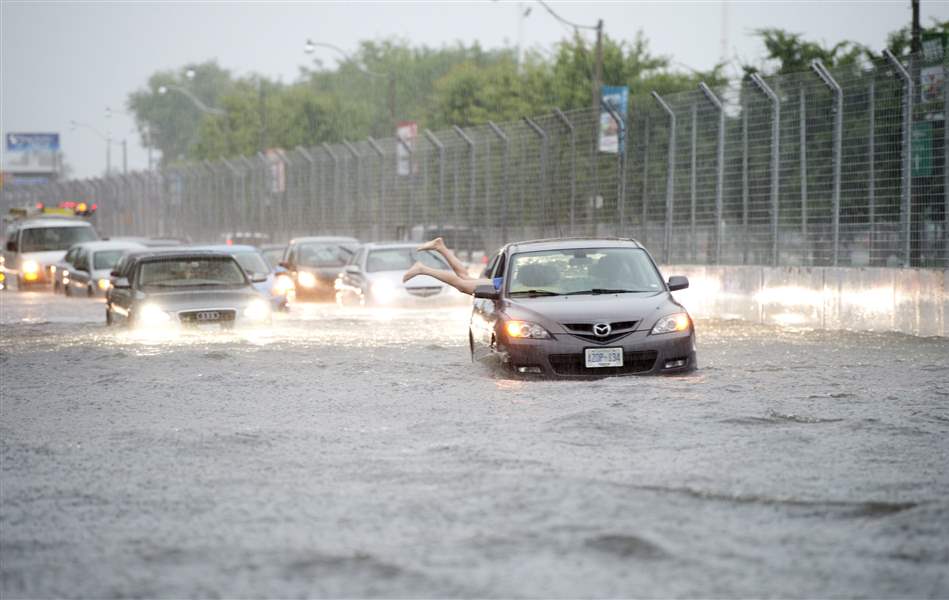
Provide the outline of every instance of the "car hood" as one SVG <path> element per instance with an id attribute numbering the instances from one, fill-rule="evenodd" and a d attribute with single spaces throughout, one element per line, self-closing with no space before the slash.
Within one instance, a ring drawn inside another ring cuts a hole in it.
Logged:
<path id="1" fill-rule="evenodd" d="M 419 275 L 403 283 L 402 278 L 405 271 L 376 271 L 366 275 L 368 281 L 373 282 L 383 280 L 388 281 L 397 287 L 414 288 L 424 288 L 441 287 L 446 285 L 436 279 L 427 275 Z"/>
<path id="2" fill-rule="evenodd" d="M 310 272 L 319 279 L 332 282 L 343 271 L 344 267 L 340 266 L 330 267 L 320 267 L 298 266 L 297 271 L 303 271 Z"/>
<path id="3" fill-rule="evenodd" d="M 631 321 L 641 322 L 641 326 L 651 326 L 655 320 L 664 315 L 681 309 L 681 305 L 676 302 L 667 291 L 636 294 L 613 294 L 524 298 L 508 299 L 504 311 L 511 318 L 539 322 L 547 326 L 566 323 L 585 323 Z"/>
<path id="4" fill-rule="evenodd" d="M 158 304 L 162 309 L 170 311 L 196 310 L 206 308 L 241 308 L 246 306 L 254 300 L 262 299 L 262 295 L 251 287 L 237 289 L 225 290 L 217 290 L 195 289 L 176 291 L 147 292 L 141 295 L 140 299 Z"/>
<path id="5" fill-rule="evenodd" d="M 21 253 L 20 258 L 21 263 L 27 260 L 33 260 L 43 266 L 55 264 L 63 259 L 66 253 L 66 250 L 57 250 L 53 251 L 33 252 Z"/>

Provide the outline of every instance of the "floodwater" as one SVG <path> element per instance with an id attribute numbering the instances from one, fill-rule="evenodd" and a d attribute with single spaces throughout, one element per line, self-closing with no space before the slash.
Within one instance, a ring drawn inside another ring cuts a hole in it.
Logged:
<path id="1" fill-rule="evenodd" d="M 700 371 L 680 378 L 615 378 L 592 382 L 520 381 L 468 361 L 465 309 L 399 311 L 343 310 L 327 305 L 301 305 L 275 323 L 272 334 L 149 339 L 105 328 L 102 302 L 3 291 L 0 394 L 0 597 L 22 597 L 724 597 L 948 597 L 949 581 L 949 340 L 890 335 L 784 330 L 738 322 L 698 322 Z"/>

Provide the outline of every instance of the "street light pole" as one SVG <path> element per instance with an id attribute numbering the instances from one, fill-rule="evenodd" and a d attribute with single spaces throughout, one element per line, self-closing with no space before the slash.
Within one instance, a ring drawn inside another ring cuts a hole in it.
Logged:
<path id="1" fill-rule="evenodd" d="M 593 107 L 595 115 L 600 109 L 600 96 L 602 84 L 603 50 L 602 46 L 603 20 L 599 19 L 596 28 L 596 39 L 595 60 L 593 90 Z"/>

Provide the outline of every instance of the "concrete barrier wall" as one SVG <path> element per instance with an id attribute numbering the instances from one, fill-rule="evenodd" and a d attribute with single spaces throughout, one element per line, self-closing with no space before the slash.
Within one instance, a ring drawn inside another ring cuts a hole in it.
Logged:
<path id="1" fill-rule="evenodd" d="M 662 267 L 664 276 L 685 275 L 690 279 L 690 288 L 674 294 L 696 317 L 735 318 L 758 322 L 824 329 L 844 329 L 862 331 L 892 331 L 921 336 L 949 336 L 949 270 L 927 269 L 734 266 L 667 265 Z"/>

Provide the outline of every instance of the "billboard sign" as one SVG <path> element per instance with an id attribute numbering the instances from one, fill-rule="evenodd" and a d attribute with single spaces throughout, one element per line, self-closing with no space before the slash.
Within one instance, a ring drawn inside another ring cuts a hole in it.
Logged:
<path id="1" fill-rule="evenodd" d="M 7 133 L 5 137 L 5 148 L 3 166 L 3 170 L 14 173 L 49 173 L 56 172 L 58 168 L 58 155 L 60 148 L 59 133 Z"/>
<path id="2" fill-rule="evenodd" d="M 601 108 L 598 147 L 600 152 L 609 153 L 620 153 L 624 152 L 625 140 L 620 140 L 620 126 L 607 110 Z M 603 85 L 601 89 L 601 96 L 603 103 L 609 104 L 625 123 L 627 122 L 629 95 L 628 86 L 607 86 Z"/>
<path id="3" fill-rule="evenodd" d="M 398 123 L 396 134 L 398 138 L 396 151 L 397 161 L 397 174 L 404 176 L 418 172 L 418 167 L 417 162 L 412 159 L 416 146 L 418 134 L 418 123 L 414 121 L 403 121 Z"/>

